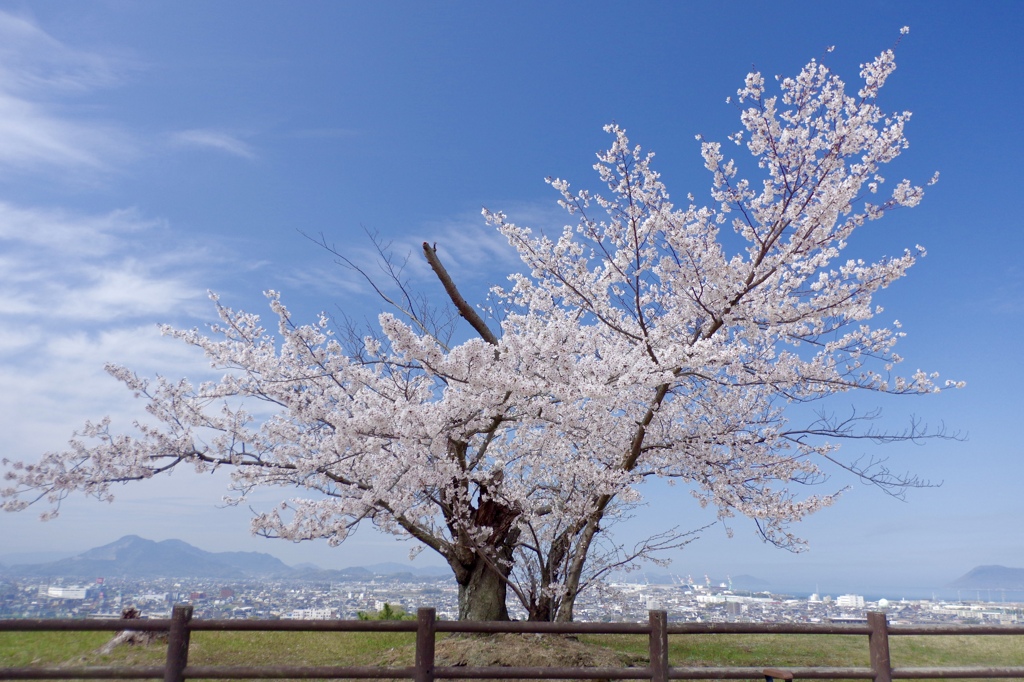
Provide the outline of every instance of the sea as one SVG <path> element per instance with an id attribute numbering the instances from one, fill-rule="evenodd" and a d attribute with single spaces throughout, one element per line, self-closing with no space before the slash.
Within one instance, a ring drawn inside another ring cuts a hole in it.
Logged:
<path id="1" fill-rule="evenodd" d="M 817 594 L 821 597 L 830 596 L 834 598 L 844 594 L 862 595 L 866 601 L 877 601 L 883 598 L 891 602 L 898 601 L 903 599 L 912 601 L 923 600 L 951 602 L 1006 603 L 1024 603 L 1024 590 L 1013 590 L 994 588 L 969 589 L 965 588 L 936 587 L 878 586 L 822 585 L 808 587 L 807 585 L 777 587 L 773 585 L 770 590 L 774 594 L 790 596 L 796 598 L 807 599 L 813 594 Z"/>

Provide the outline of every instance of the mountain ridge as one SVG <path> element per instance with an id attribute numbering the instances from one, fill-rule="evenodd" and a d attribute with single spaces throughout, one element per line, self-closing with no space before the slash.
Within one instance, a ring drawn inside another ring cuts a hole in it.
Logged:
<path id="1" fill-rule="evenodd" d="M 8 556 L 0 556 L 0 576 L 86 578 L 108 577 L 141 578 L 215 578 L 227 580 L 266 578 L 339 582 L 380 578 L 399 578 L 412 581 L 450 577 L 450 571 L 444 566 L 411 566 L 396 562 L 386 562 L 328 570 L 308 563 L 290 567 L 272 554 L 240 551 L 208 552 L 179 539 L 153 541 L 134 535 L 127 535 L 112 542 L 59 560 L 29 563 L 11 563 Z M 979 565 L 945 586 L 949 589 L 995 589 L 1024 591 L 1024 569 L 995 565 Z M 755 590 L 768 588 L 772 583 L 747 575 L 740 575 L 732 579 L 738 589 Z M 669 574 L 644 573 L 644 578 L 653 583 L 671 584 L 680 580 Z"/>
<path id="2" fill-rule="evenodd" d="M 965 574 L 948 585 L 949 588 L 972 589 L 991 589 L 1024 590 L 1024 568 L 1014 568 L 997 565 L 980 565 L 972 569 Z"/>
<path id="3" fill-rule="evenodd" d="M 160 578 L 181 577 L 235 579 L 258 578 L 288 578 L 302 580 L 351 580 L 400 575 L 414 579 L 426 579 L 447 575 L 447 570 L 440 567 L 409 567 L 393 562 L 339 569 L 325 569 L 307 564 L 294 568 L 268 553 L 232 551 L 208 552 L 179 539 L 152 541 L 136 535 L 126 535 L 111 543 L 90 549 L 70 557 L 47 562 L 7 565 L 0 564 L 0 574 L 37 577 L 93 578 L 97 577 Z"/>

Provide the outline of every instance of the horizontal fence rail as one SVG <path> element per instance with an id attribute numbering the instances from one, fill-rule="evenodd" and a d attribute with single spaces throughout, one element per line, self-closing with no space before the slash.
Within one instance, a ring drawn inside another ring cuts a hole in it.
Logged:
<path id="1" fill-rule="evenodd" d="M 656 682 L 692 679 L 867 679 L 884 682 L 896 679 L 979 679 L 1024 678 L 1024 666 L 996 667 L 891 667 L 888 642 L 892 636 L 923 635 L 1024 635 L 1024 626 L 888 625 L 885 613 L 869 613 L 866 624 L 733 623 L 679 623 L 668 625 L 666 611 L 650 611 L 648 623 L 573 623 L 437 621 L 434 608 L 418 609 L 416 621 L 192 620 L 192 605 L 175 605 L 170 619 L 114 619 L 92 620 L 22 619 L 0 620 L 0 631 L 113 631 L 160 632 L 168 635 L 167 653 L 164 666 L 51 668 L 41 667 L 0 668 L 0 680 L 105 679 L 162 679 L 166 682 L 183 682 L 187 679 L 411 679 L 417 682 L 431 682 L 436 679 L 623 679 L 641 679 Z M 191 632 L 202 631 L 416 632 L 415 665 L 407 667 L 351 666 L 199 666 L 187 664 Z M 635 634 L 648 636 L 650 661 L 647 667 L 600 668 L 592 667 L 492 667 L 435 666 L 435 638 L 437 633 Z M 870 667 L 712 667 L 669 666 L 668 636 L 681 634 L 782 634 L 867 635 Z"/>

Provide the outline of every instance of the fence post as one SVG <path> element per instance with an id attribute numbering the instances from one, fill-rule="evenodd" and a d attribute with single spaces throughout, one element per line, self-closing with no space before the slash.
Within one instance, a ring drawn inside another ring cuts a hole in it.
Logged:
<path id="1" fill-rule="evenodd" d="M 172 620 L 169 630 L 167 655 L 164 674 L 164 682 L 184 682 L 184 670 L 187 664 L 190 635 L 189 623 L 193 613 L 193 606 L 189 604 L 179 604 L 174 606 L 172 613 Z"/>
<path id="2" fill-rule="evenodd" d="M 434 682 L 435 645 L 435 630 L 436 612 L 434 608 L 420 608 L 417 612 L 417 628 L 415 662 L 415 682 Z"/>
<path id="3" fill-rule="evenodd" d="M 667 682 L 669 669 L 668 654 L 667 612 L 662 610 L 650 610 L 649 614 L 650 630 L 649 649 L 651 678 L 652 682 Z"/>
<path id="4" fill-rule="evenodd" d="M 870 612 L 867 614 L 868 624 L 870 629 L 869 640 L 870 662 L 874 675 L 875 682 L 891 682 L 891 664 L 886 614 L 882 612 Z"/>

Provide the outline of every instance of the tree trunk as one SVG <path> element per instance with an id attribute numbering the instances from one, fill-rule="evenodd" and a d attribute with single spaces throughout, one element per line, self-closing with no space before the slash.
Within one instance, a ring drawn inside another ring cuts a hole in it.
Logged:
<path id="1" fill-rule="evenodd" d="M 506 576 L 499 576 L 484 560 L 478 559 L 472 566 L 462 566 L 465 570 L 462 579 L 458 579 L 459 589 L 458 595 L 459 611 L 459 620 L 488 621 L 506 621 L 510 620 L 506 604 L 507 589 Z"/>
<path id="2" fill-rule="evenodd" d="M 571 622 L 574 617 L 574 608 L 576 599 L 578 595 L 584 566 L 588 557 L 589 551 L 610 497 L 606 495 L 602 497 L 602 501 L 591 515 L 583 529 L 570 562 L 565 578 L 566 593 L 559 607 L 555 620 L 559 622 Z"/>
<path id="3" fill-rule="evenodd" d="M 548 622 L 552 620 L 552 599 L 545 595 L 533 600 L 529 607 L 528 620 L 538 622 Z"/>

